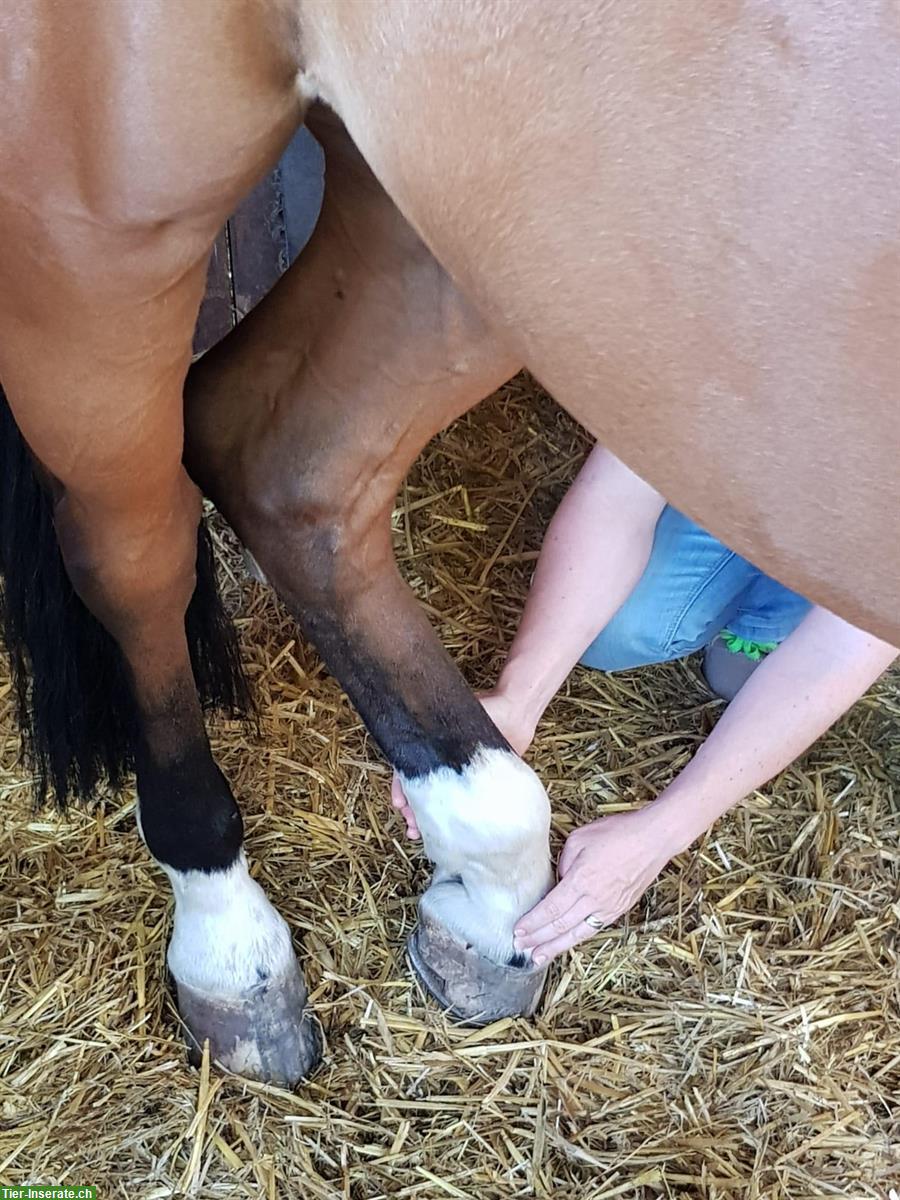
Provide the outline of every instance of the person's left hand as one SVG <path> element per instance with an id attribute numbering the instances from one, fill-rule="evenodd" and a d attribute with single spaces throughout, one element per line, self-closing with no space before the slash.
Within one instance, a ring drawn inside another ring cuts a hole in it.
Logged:
<path id="1" fill-rule="evenodd" d="M 531 950 L 534 963 L 540 965 L 597 933 L 599 927 L 613 923 L 637 902 L 672 856 L 681 848 L 674 843 L 670 828 L 660 820 L 660 811 L 652 804 L 638 811 L 611 815 L 577 829 L 569 836 L 559 860 L 560 882 L 547 896 L 518 922 L 515 929 L 515 945 L 518 950 Z M 588 924 L 588 916 L 596 923 Z"/>

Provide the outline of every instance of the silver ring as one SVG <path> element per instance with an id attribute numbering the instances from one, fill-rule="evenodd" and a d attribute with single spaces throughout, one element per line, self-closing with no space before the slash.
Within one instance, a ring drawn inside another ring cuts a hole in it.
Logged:
<path id="1" fill-rule="evenodd" d="M 595 929 L 604 929 L 607 923 L 603 917 L 598 913 L 594 913 L 585 918 L 585 923 Z"/>

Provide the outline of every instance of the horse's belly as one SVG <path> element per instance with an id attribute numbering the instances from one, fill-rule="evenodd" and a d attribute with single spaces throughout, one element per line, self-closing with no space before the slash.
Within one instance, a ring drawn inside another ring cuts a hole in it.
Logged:
<path id="1" fill-rule="evenodd" d="M 399 22 L 390 3 L 358 8 L 346 7 L 325 87 L 382 183 L 448 270 L 567 409 L 675 504 L 786 583 L 898 642 L 895 458 L 900 440 L 896 345 L 900 316 L 900 227 L 898 31 L 888 6 L 831 5 L 825 21 L 818 4 L 599 5 L 571 0 L 548 20 L 541 0 L 525 0 L 517 7 L 423 5 Z"/>

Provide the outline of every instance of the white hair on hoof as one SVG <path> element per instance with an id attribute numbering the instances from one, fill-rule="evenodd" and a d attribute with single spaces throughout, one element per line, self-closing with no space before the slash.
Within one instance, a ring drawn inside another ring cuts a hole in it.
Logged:
<path id="1" fill-rule="evenodd" d="M 535 773 L 511 751 L 480 748 L 460 772 L 444 767 L 420 777 L 400 777 L 421 833 L 426 853 L 435 865 L 434 881 L 421 899 L 421 910 L 456 934 L 481 954 L 502 965 L 516 960 L 512 931 L 517 920 L 546 894 L 554 881 L 549 852 L 550 807 L 546 792 Z"/>
<path id="2" fill-rule="evenodd" d="M 167 957 L 169 968 L 177 982 L 207 995 L 226 998 L 239 996 L 268 979 L 280 978 L 292 970 L 295 958 L 288 925 L 267 898 L 262 888 L 250 876 L 243 851 L 231 867 L 216 871 L 193 870 L 180 872 L 162 865 L 171 882 L 175 900 L 175 919 Z"/>

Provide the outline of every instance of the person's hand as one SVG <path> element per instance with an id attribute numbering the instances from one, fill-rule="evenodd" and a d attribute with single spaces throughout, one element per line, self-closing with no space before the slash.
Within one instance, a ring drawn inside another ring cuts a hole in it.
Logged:
<path id="1" fill-rule="evenodd" d="M 533 961 L 540 965 L 595 934 L 599 927 L 613 923 L 636 903 L 673 855 L 679 851 L 670 827 L 660 819 L 660 811 L 652 804 L 641 810 L 612 815 L 577 829 L 569 836 L 559 860 L 560 882 L 547 896 L 518 922 L 515 929 L 515 945 L 518 950 L 531 950 Z"/>
<path id="2" fill-rule="evenodd" d="M 514 751 L 521 756 L 526 752 L 534 737 L 535 725 L 528 720 L 506 693 L 499 690 L 476 694 L 496 726 L 505 737 Z M 394 772 L 391 788 L 391 803 L 406 823 L 407 836 L 412 840 L 418 839 L 420 835 L 412 809 L 403 791 L 399 776 Z"/>
<path id="3" fill-rule="evenodd" d="M 394 771 L 391 786 L 391 805 L 399 814 L 405 822 L 407 837 L 411 840 L 417 840 L 421 836 L 411 807 L 402 788 L 399 775 Z"/>
<path id="4" fill-rule="evenodd" d="M 535 733 L 535 722 L 529 720 L 515 700 L 504 691 L 497 690 L 476 694 L 493 722 L 504 736 L 515 753 L 523 757 L 533 741 Z"/>

